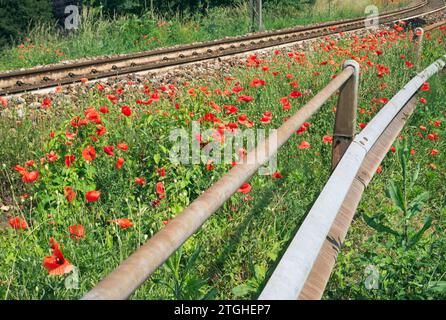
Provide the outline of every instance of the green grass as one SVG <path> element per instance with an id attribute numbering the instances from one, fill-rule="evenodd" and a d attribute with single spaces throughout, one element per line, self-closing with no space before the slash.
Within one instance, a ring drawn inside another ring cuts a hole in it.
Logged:
<path id="1" fill-rule="evenodd" d="M 180 44 L 185 44 L 200 41 L 219 39 L 228 36 L 235 36 L 249 33 L 251 29 L 247 4 L 243 3 L 235 7 L 212 8 L 206 16 L 195 15 L 187 18 L 182 18 L 178 16 L 168 17 L 154 17 L 149 12 L 141 17 L 131 16 L 118 17 L 111 19 L 104 17 L 98 9 L 84 12 L 80 29 L 68 35 L 58 32 L 52 25 L 39 25 L 28 32 L 25 41 L 0 52 L 0 70 L 9 70 L 53 63 L 64 60 L 98 56 L 136 52 Z M 267 30 L 277 29 L 299 25 L 363 16 L 366 4 L 374 1 L 364 1 L 359 4 L 344 6 L 335 6 L 329 10 L 323 6 L 318 6 L 318 11 L 308 5 L 294 6 L 284 5 L 276 7 L 266 7 L 264 14 L 264 23 Z M 397 5 L 380 6 L 382 10 L 388 10 L 397 7 Z M 406 2 L 402 1 L 398 6 L 402 6 Z"/>
<path id="2" fill-rule="evenodd" d="M 0 123 L 0 157 L 1 161 L 0 182 L 1 204 L 10 206 L 9 215 L 22 217 L 30 225 L 26 231 L 7 229 L 0 233 L 0 296 L 4 299 L 70 299 L 79 298 L 150 237 L 164 226 L 163 222 L 176 215 L 229 169 L 230 165 L 216 164 L 214 170 L 207 170 L 206 165 L 174 165 L 167 157 L 173 143 L 168 140 L 169 130 L 177 128 L 190 129 L 190 120 L 212 113 L 223 122 L 237 122 L 238 115 L 245 114 L 254 122 L 255 128 L 276 128 L 330 81 L 331 77 L 339 72 L 343 61 L 351 56 L 347 50 L 325 50 L 320 47 L 304 56 L 270 55 L 260 65 L 232 67 L 230 74 L 218 74 L 207 82 L 198 79 L 189 84 L 178 84 L 173 94 L 162 93 L 160 100 L 146 106 L 135 103 L 137 99 L 148 100 L 149 96 L 140 86 L 124 85 L 117 104 L 112 104 L 106 97 L 117 89 L 106 86 L 105 92 L 97 90 L 95 84 L 87 85 L 72 103 L 60 95 L 51 96 L 52 108 L 42 110 L 24 109 L 25 115 L 21 117 L 13 101 L 4 111 Z M 256 175 L 249 181 L 253 190 L 247 195 L 237 193 L 203 225 L 197 233 L 133 295 L 133 299 L 228 299 L 257 297 L 282 253 L 330 175 L 331 145 L 323 143 L 322 136 L 332 134 L 336 95 L 310 120 L 311 124 L 305 133 L 293 136 L 278 154 L 278 167 L 283 179 Z M 407 196 L 410 200 L 423 190 L 431 193 L 416 217 L 410 221 L 410 232 L 418 228 L 426 216 L 432 215 L 434 223 L 416 245 L 408 249 L 387 234 L 378 234 L 364 223 L 363 213 L 373 217 L 382 212 L 383 223 L 399 231 L 401 214 L 382 192 L 391 181 L 400 182 L 402 177 L 398 157 L 390 155 L 383 164 L 383 172 L 374 179 L 366 193 L 327 291 L 326 298 L 439 298 L 445 295 L 427 288 L 428 280 L 440 281 L 444 270 L 445 243 L 442 239 L 446 227 L 444 203 L 445 142 L 444 137 L 445 115 L 441 102 L 445 99 L 444 74 L 431 78 L 431 91 L 422 93 L 429 103 L 419 105 L 405 132 L 406 141 L 415 143 L 417 154 L 409 161 L 411 170 L 420 164 L 420 176 Z M 405 61 L 414 59 L 408 39 L 393 40 L 390 36 L 385 43 L 355 51 L 357 57 L 369 55 L 362 63 L 358 123 L 367 123 L 383 105 L 375 99 L 392 97 L 417 71 L 406 68 Z M 79 271 L 79 289 L 67 289 L 65 281 L 74 275 L 50 276 L 42 264 L 44 257 L 51 253 L 48 241 L 52 236 L 59 242 L 66 257 Z M 97 128 L 92 123 L 80 128 L 71 146 L 67 145 L 66 131 L 75 132 L 69 121 L 77 116 L 84 117 L 86 108 L 107 105 L 111 112 L 100 116 L 108 132 L 95 143 L 91 139 Z M 386 274 L 385 287 L 377 291 L 364 289 L 364 266 L 375 265 Z M 436 41 L 444 38 L 444 33 L 435 32 L 425 45 L 422 65 L 426 66 L 444 53 L 444 47 Z M 39 170 L 39 179 L 31 184 L 24 184 L 13 166 L 35 159 L 35 170 Z M 115 168 L 116 157 L 107 156 L 101 149 L 125 141 L 130 147 L 128 152 L 114 151 L 127 159 L 121 171 Z M 218 95 L 213 89 L 231 89 L 238 84 L 244 88 L 242 92 L 255 98 L 249 103 L 237 102 L 237 95 Z M 440 135 L 438 141 L 413 138 L 419 124 Z M 280 100 L 293 90 L 304 92 L 303 98 L 291 99 L 292 110 L 282 110 Z M 85 237 L 78 241 L 71 239 L 67 229 L 72 224 L 82 224 L 86 230 Z M 90 143 L 97 149 L 97 157 L 90 165 L 82 159 L 81 151 Z M 375 67 L 367 67 L 367 60 L 388 66 L 391 72 L 378 79 Z M 93 189 L 102 190 L 101 200 L 87 205 L 84 193 Z M 152 205 L 158 198 L 154 185 L 162 180 L 166 188 L 166 197 L 156 206 Z M 219 112 L 210 106 L 212 101 L 221 106 L 234 105 L 239 108 L 238 114 L 228 115 L 225 109 Z M 135 226 L 122 230 L 109 220 L 130 217 Z M 75 202 L 68 204 L 63 193 L 64 186 L 72 186 L 77 193 Z M 39 160 L 53 149 L 60 157 L 55 163 L 39 164 Z M 334 44 L 344 49 L 362 45 L 347 37 Z M 259 123 L 264 111 L 271 111 L 274 117 L 269 125 Z M 77 157 L 69 170 L 65 167 L 63 157 L 72 153 Z M 119 111 L 124 104 L 133 108 L 133 115 L 126 119 Z M 266 86 L 258 88 L 248 86 L 255 77 L 265 80 Z M 144 176 L 146 186 L 136 186 L 133 178 Z M 311 148 L 302 150 L 296 147 L 304 140 L 311 144 Z M 167 169 L 165 178 L 156 174 L 159 167 Z M 204 121 L 201 127 L 216 128 L 217 124 Z M 433 147 L 441 152 L 435 157 L 428 155 Z M 434 127 L 430 121 L 441 120 L 441 127 Z M 153 90 L 159 86 L 147 80 L 146 84 Z M 296 90 L 289 84 L 296 80 L 300 87 Z M 429 168 L 428 163 L 436 164 L 436 171 Z M 383 50 L 383 55 L 374 55 L 375 50 Z M 195 88 L 196 96 L 190 94 L 189 88 Z M 50 131 L 55 131 L 55 138 L 49 139 Z M 230 75 L 237 80 L 224 80 Z"/>

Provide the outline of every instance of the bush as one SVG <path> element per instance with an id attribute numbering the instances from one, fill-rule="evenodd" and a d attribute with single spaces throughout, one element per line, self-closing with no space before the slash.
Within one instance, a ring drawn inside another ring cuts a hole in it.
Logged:
<path id="1" fill-rule="evenodd" d="M 54 21 L 51 3 L 51 0 L 23 0 L 19 1 L 13 0 L 0 0 L 0 15 L 2 18 L 0 21 L 0 49 L 11 43 L 23 37 L 23 33 L 29 28 L 33 26 L 38 22 L 50 22 Z"/>

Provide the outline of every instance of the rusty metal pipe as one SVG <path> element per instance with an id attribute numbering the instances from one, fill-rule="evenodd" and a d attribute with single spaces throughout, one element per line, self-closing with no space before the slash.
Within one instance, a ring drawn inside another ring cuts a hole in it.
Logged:
<path id="1" fill-rule="evenodd" d="M 202 226 L 204 222 L 230 198 L 246 180 L 250 178 L 268 159 L 274 155 L 277 151 L 303 124 L 309 118 L 355 73 L 355 67 L 347 66 L 343 71 L 279 128 L 247 155 L 247 163 L 237 165 L 201 195 L 168 224 L 131 255 L 83 297 L 84 300 L 103 299 L 126 299 L 163 263 L 192 235 Z"/>

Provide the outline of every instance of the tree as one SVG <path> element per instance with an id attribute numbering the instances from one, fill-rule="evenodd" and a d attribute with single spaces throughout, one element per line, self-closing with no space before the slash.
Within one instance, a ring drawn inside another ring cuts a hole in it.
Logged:
<path id="1" fill-rule="evenodd" d="M 53 14 L 50 0 L 0 0 L 0 48 L 12 43 L 18 39 L 22 38 L 27 29 L 39 22 L 49 22 L 53 21 Z"/>

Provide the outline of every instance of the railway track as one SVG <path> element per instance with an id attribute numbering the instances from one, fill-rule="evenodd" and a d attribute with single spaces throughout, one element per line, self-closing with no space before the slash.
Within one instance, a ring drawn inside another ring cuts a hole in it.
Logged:
<path id="1" fill-rule="evenodd" d="M 5 96 L 41 90 L 88 80 L 94 80 L 176 66 L 234 55 L 242 53 L 311 39 L 341 32 L 360 30 L 365 28 L 365 21 L 373 19 L 361 17 L 342 21 L 330 22 L 311 26 L 259 33 L 243 36 L 155 50 L 139 53 L 68 63 L 0 73 L 0 96 Z M 407 20 L 441 13 L 446 8 L 444 0 L 424 0 L 408 8 L 388 12 L 379 16 L 379 24 L 388 24 L 400 20 Z"/>

